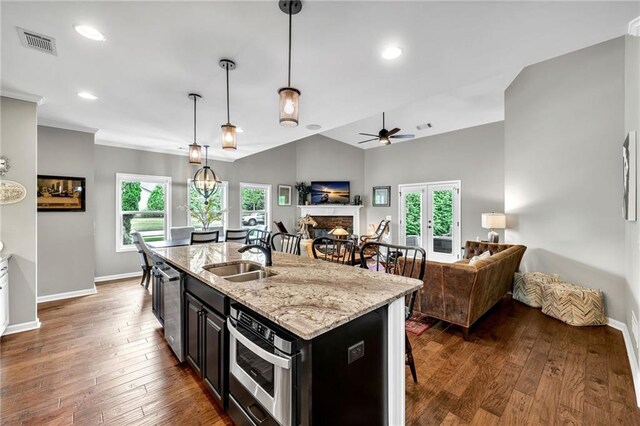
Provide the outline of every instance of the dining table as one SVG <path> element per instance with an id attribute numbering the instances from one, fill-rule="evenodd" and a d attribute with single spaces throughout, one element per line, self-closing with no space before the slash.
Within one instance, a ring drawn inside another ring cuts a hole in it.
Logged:
<path id="1" fill-rule="evenodd" d="M 150 248 L 155 249 L 167 248 L 172 247 L 187 246 L 191 244 L 190 238 L 180 239 L 166 240 L 151 242 L 146 243 Z"/>

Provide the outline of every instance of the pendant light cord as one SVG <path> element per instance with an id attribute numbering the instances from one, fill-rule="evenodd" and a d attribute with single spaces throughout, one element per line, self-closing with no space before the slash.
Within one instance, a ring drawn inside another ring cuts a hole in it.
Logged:
<path id="1" fill-rule="evenodd" d="M 228 118 L 227 122 L 229 125 L 230 121 L 230 115 L 229 110 L 230 112 L 229 103 L 229 64 L 228 62 L 225 68 L 226 70 L 226 80 L 227 100 L 227 118 Z"/>
<path id="2" fill-rule="evenodd" d="M 289 3 L 289 40 L 288 61 L 288 80 L 287 87 L 291 87 L 291 82 L 290 84 L 291 78 L 291 53 L 292 47 L 291 49 L 292 41 L 292 9 L 293 5 L 291 0 Z"/>
<path id="3" fill-rule="evenodd" d="M 194 141 L 194 145 L 197 144 L 196 133 L 197 125 L 196 116 L 197 118 L 196 112 L 196 108 L 197 96 L 194 95 L 193 97 L 194 101 Z"/>

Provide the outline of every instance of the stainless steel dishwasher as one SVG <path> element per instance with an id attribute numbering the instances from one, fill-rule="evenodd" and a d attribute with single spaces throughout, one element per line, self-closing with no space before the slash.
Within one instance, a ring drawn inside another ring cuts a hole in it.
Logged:
<path id="1" fill-rule="evenodd" d="M 182 314 L 182 289 L 184 274 L 173 268 L 161 261 L 156 261 L 153 268 L 154 282 L 154 291 L 158 291 L 157 298 L 162 314 L 164 325 L 164 336 L 175 355 L 181 363 L 185 360 L 183 343 Z"/>

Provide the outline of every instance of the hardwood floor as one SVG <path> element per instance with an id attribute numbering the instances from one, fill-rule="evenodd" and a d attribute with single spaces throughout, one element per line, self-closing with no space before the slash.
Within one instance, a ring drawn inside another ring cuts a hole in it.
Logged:
<path id="1" fill-rule="evenodd" d="M 473 331 L 469 342 L 463 341 L 460 329 L 440 323 L 421 335 L 411 337 L 419 383 L 414 385 L 407 368 L 407 423 L 412 425 L 467 424 L 481 425 L 502 424 L 592 424 L 640 425 L 640 411 L 636 408 L 631 374 L 621 333 L 608 327 L 586 328 L 571 327 L 547 317 L 540 312 L 505 298 Z M 97 295 L 39 305 L 39 316 L 44 326 L 39 330 L 2 337 L 0 345 L 0 421 L 3 425 L 26 424 L 190 424 L 229 425 L 231 421 L 218 407 L 188 366 L 178 366 L 151 311 L 151 299 L 147 292 L 135 280 L 99 285 Z"/>

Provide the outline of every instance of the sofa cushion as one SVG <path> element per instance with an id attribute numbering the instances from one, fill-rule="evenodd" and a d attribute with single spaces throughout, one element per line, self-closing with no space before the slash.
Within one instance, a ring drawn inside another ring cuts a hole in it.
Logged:
<path id="1" fill-rule="evenodd" d="M 538 308 L 542 307 L 542 288 L 551 283 L 561 281 L 558 275 L 549 275 L 538 272 L 534 272 L 520 273 L 516 272 L 514 276 L 513 299 L 532 307 Z"/>
<path id="2" fill-rule="evenodd" d="M 472 265 L 473 265 L 480 261 L 481 260 L 489 258 L 491 256 L 491 252 L 490 251 L 486 251 L 478 255 L 474 256 L 469 260 L 469 264 Z"/>
<path id="3" fill-rule="evenodd" d="M 542 302 L 542 312 L 548 315 L 571 325 L 578 326 L 607 325 L 607 320 L 604 313 L 604 307 L 603 294 L 600 289 L 594 289 L 563 282 L 555 282 L 543 287 L 542 288 L 543 295 Z"/>

